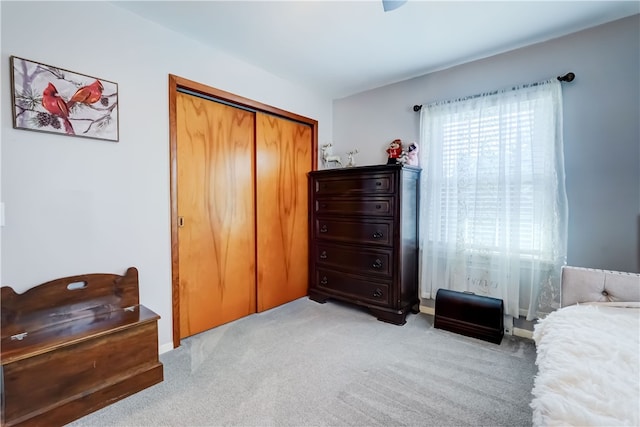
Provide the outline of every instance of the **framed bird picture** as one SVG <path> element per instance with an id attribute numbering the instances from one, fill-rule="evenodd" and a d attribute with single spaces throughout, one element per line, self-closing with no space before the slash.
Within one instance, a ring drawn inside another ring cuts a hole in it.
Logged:
<path id="1" fill-rule="evenodd" d="M 115 142 L 119 141 L 118 106 L 118 87 L 117 83 L 17 57 L 10 56 L 12 98 L 13 128 L 106 140 Z"/>

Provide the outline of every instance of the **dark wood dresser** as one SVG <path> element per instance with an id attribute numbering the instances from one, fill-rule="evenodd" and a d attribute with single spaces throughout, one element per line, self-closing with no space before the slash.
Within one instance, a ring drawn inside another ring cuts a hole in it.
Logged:
<path id="1" fill-rule="evenodd" d="M 313 171 L 309 173 L 310 250 L 309 287 L 309 298 L 322 304 L 330 297 L 367 307 L 379 320 L 400 325 L 405 324 L 407 312 L 416 310 L 418 302 L 418 208 L 420 168 L 400 165 L 381 165 Z"/>

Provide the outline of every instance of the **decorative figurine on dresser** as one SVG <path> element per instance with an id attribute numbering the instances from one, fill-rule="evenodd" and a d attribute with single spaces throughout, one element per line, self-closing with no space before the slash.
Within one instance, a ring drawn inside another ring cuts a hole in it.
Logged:
<path id="1" fill-rule="evenodd" d="M 309 187 L 310 237 L 309 298 L 320 303 L 333 298 L 357 304 L 368 308 L 379 320 L 399 325 L 405 324 L 408 311 L 417 312 L 418 298 L 418 205 L 420 168 L 398 164 L 392 165 L 368 166 L 313 171 L 309 173 Z"/>

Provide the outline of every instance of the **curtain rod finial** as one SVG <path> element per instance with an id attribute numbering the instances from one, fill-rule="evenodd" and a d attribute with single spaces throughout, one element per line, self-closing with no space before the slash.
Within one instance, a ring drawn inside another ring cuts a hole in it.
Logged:
<path id="1" fill-rule="evenodd" d="M 422 107 L 422 105 L 414 105 L 413 107 L 413 111 L 416 112 L 420 111 Z"/>
<path id="2" fill-rule="evenodd" d="M 575 76 L 576 75 L 572 72 L 570 72 L 566 74 L 567 75 L 557 77 L 559 81 L 563 81 L 570 82 L 574 80 Z"/>

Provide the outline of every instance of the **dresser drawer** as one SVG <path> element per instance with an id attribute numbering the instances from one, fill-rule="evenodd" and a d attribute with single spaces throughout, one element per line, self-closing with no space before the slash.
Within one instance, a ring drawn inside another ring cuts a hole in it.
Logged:
<path id="1" fill-rule="evenodd" d="M 390 277 L 392 274 L 392 268 L 393 250 L 390 248 L 365 248 L 354 246 L 346 246 L 331 244 L 318 243 L 313 250 L 313 255 L 316 265 L 350 271 L 356 273 L 381 275 Z"/>
<path id="2" fill-rule="evenodd" d="M 314 270 L 315 284 L 321 290 L 327 290 L 360 301 L 372 303 L 380 305 L 389 305 L 391 301 L 389 290 L 391 282 L 381 281 L 374 281 L 368 278 L 357 276 L 322 268 L 318 268 Z"/>
<path id="3" fill-rule="evenodd" d="M 386 173 L 374 173 L 352 174 L 352 176 L 335 176 L 315 177 L 313 190 L 316 195 L 333 194 L 343 194 L 347 195 L 351 194 L 378 193 L 392 193 L 395 186 L 395 175 L 391 173 Z"/>
<path id="4" fill-rule="evenodd" d="M 316 218 L 314 222 L 314 238 L 318 239 L 354 243 L 361 243 L 365 244 L 370 243 L 391 246 L 393 239 L 393 221 L 390 219 L 348 219 Z"/>
<path id="5" fill-rule="evenodd" d="M 314 207 L 315 213 L 320 214 L 361 215 L 380 216 L 391 216 L 394 212 L 394 196 L 384 196 L 382 197 L 341 198 L 320 198 L 315 201 Z"/>

